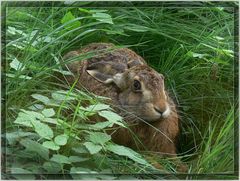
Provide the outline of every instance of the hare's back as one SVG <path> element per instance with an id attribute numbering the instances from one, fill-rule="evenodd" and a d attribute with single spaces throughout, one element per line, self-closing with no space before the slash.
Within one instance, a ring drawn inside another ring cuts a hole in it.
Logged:
<path id="1" fill-rule="evenodd" d="M 88 66 L 92 66 L 91 65 L 102 61 L 103 62 L 107 62 L 111 65 L 116 67 L 116 69 L 123 69 L 121 68 L 127 69 L 137 65 L 146 64 L 146 63 L 142 57 L 138 55 L 133 51 L 127 48 L 120 48 L 111 43 L 93 43 L 86 46 L 79 50 L 79 54 L 89 54 L 90 59 L 89 57 L 88 60 L 87 58 Z"/>

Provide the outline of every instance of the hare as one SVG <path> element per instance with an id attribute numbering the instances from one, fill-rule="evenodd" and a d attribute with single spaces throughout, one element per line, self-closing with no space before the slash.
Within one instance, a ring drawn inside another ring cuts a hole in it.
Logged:
<path id="1" fill-rule="evenodd" d="M 179 132 L 179 120 L 175 105 L 165 89 L 164 82 L 164 76 L 148 66 L 143 58 L 128 48 L 117 48 L 114 44 L 108 43 L 92 43 L 79 50 L 69 52 L 62 58 L 65 60 L 79 56 L 88 53 L 94 55 L 86 60 L 75 61 L 72 63 L 67 64 L 68 69 L 75 75 L 75 79 L 78 78 L 77 86 L 80 88 L 84 87 L 95 94 L 111 98 L 110 103 L 116 107 L 119 114 L 123 116 L 125 120 L 129 124 L 130 131 L 125 128 L 120 128 L 111 135 L 114 142 L 126 146 L 139 150 L 145 150 L 162 154 L 160 155 L 176 156 L 176 143 Z M 136 135 L 136 140 L 131 132 Z M 74 79 L 70 79 L 72 82 Z"/>

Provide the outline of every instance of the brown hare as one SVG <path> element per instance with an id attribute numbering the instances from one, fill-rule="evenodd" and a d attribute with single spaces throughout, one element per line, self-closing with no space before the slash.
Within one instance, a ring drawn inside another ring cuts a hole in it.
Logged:
<path id="1" fill-rule="evenodd" d="M 136 150 L 144 150 L 161 153 L 161 155 L 176 156 L 176 142 L 179 132 L 179 122 L 178 115 L 176 111 L 175 105 L 165 89 L 164 82 L 164 76 L 148 66 L 143 58 L 128 48 L 119 48 L 109 43 L 92 43 L 79 50 L 69 52 L 62 58 L 65 60 L 79 56 L 80 61 L 75 61 L 72 63 L 67 64 L 68 69 L 75 75 L 75 79 L 78 78 L 77 86 L 81 88 L 82 86 L 97 95 L 103 96 L 111 98 L 110 103 L 115 106 L 118 113 L 124 117 L 126 122 L 129 123 L 131 132 L 125 128 L 120 128 L 111 134 L 113 141 L 119 144 L 130 147 Z M 81 60 L 80 55 L 88 53 L 92 55 L 91 57 L 85 60 Z M 73 83 L 74 79 L 68 79 Z M 137 137 L 139 140 L 133 139 Z M 135 135 L 135 137 L 133 136 L 132 131 Z"/>

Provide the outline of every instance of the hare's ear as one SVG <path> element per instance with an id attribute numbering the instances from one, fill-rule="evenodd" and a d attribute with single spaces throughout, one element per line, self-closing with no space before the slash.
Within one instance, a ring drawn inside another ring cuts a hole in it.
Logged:
<path id="1" fill-rule="evenodd" d="M 101 62 L 94 63 L 87 67 L 87 71 L 89 75 L 90 75 L 100 82 L 105 83 L 103 84 L 108 84 L 112 83 L 116 84 L 119 88 L 121 88 L 124 81 L 123 78 L 123 74 L 126 69 L 125 70 L 125 66 L 120 64 L 121 65 L 115 64 L 115 66 L 112 62 L 108 62 L 100 61 Z"/>

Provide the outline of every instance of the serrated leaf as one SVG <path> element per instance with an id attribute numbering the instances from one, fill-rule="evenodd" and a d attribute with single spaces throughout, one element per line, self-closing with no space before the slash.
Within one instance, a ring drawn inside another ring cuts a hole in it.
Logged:
<path id="1" fill-rule="evenodd" d="M 83 162 L 90 159 L 91 158 L 85 158 L 78 156 L 70 156 L 69 159 L 69 161 L 73 163 L 76 162 Z"/>
<path id="2" fill-rule="evenodd" d="M 110 144 L 106 146 L 106 149 L 116 154 L 121 156 L 125 156 L 133 160 L 138 163 L 150 166 L 150 165 L 147 161 L 142 158 L 141 158 L 140 154 L 137 153 L 129 148 L 122 146 Z"/>
<path id="3" fill-rule="evenodd" d="M 68 135 L 63 134 L 61 135 L 56 136 L 54 140 L 57 145 L 65 145 L 66 144 L 69 137 L 68 136 Z"/>
<path id="4" fill-rule="evenodd" d="M 43 168 L 49 173 L 52 174 L 56 174 L 60 172 L 62 170 L 61 165 L 61 164 L 54 162 L 46 162 L 43 164 Z"/>
<path id="5" fill-rule="evenodd" d="M 46 117 L 51 117 L 55 115 L 55 111 L 51 108 L 49 109 L 44 109 L 42 112 L 42 114 Z"/>
<path id="6" fill-rule="evenodd" d="M 109 122 L 119 125 L 123 127 L 125 127 L 123 123 L 122 124 L 123 119 L 122 117 L 115 113 L 111 111 L 101 111 L 97 113 L 102 117 L 106 118 Z"/>
<path id="7" fill-rule="evenodd" d="M 74 21 L 73 20 L 75 19 L 75 17 L 70 11 L 68 12 L 67 12 L 61 20 L 62 25 L 63 24 L 67 23 L 71 21 L 73 21 L 70 23 L 65 25 L 64 28 L 68 29 L 69 30 L 70 30 L 80 27 L 81 24 L 80 21 Z"/>
<path id="8" fill-rule="evenodd" d="M 58 150 L 61 148 L 59 146 L 52 141 L 45 141 L 45 143 L 44 141 L 42 145 L 47 148 L 53 150 Z"/>
<path id="9" fill-rule="evenodd" d="M 14 58 L 10 64 L 10 67 L 16 70 L 24 70 L 25 66 L 23 66 L 23 64 L 16 59 L 18 58 Z"/>
<path id="10" fill-rule="evenodd" d="M 39 143 L 38 143 L 35 141 L 28 139 L 24 139 L 20 141 L 20 144 L 24 146 L 24 148 L 25 146 L 27 150 L 30 151 L 38 153 L 41 157 L 47 160 L 49 159 L 49 153 L 48 149 L 44 147 Z"/>
<path id="11" fill-rule="evenodd" d="M 86 147 L 90 153 L 91 154 L 95 154 L 99 152 L 102 148 L 102 147 L 91 142 L 86 142 L 82 145 L 86 146 Z"/>
<path id="12" fill-rule="evenodd" d="M 50 160 L 58 163 L 65 164 L 71 164 L 71 161 L 70 163 L 69 158 L 63 155 L 58 154 L 54 154 L 52 158 Z"/>
<path id="13" fill-rule="evenodd" d="M 110 140 L 111 140 L 111 136 L 105 133 L 97 132 L 92 132 L 89 137 L 89 138 L 91 142 L 96 144 L 100 144 L 102 145 Z"/>
<path id="14" fill-rule="evenodd" d="M 44 138 L 49 139 L 49 140 L 53 138 L 53 132 L 51 128 L 47 125 L 38 121 L 31 121 L 31 123 L 32 123 L 34 127 L 36 132 L 38 133 L 40 137 Z"/>
<path id="15" fill-rule="evenodd" d="M 96 13 L 91 15 L 97 20 L 105 23 L 112 24 L 113 24 L 113 22 L 111 16 L 109 14 L 100 12 L 96 12 Z"/>
<path id="16" fill-rule="evenodd" d="M 48 97 L 38 94 L 32 94 L 31 96 L 35 99 L 40 101 L 44 103 L 46 105 L 48 105 L 50 103 L 50 99 Z"/>

